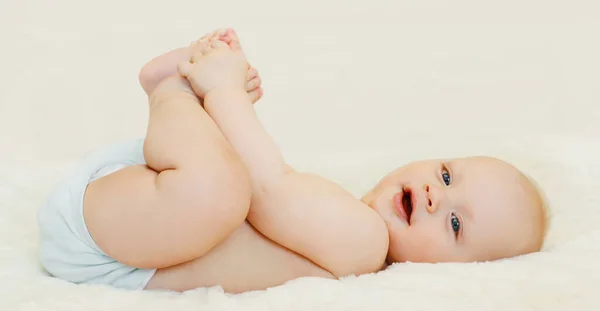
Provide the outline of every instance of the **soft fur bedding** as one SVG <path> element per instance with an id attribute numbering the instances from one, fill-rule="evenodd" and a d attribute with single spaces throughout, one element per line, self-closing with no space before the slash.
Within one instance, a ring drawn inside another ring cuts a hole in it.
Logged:
<path id="1" fill-rule="evenodd" d="M 597 310 L 600 304 L 597 294 L 600 288 L 600 229 L 597 224 L 600 220 L 598 187 L 600 178 L 600 170 L 593 168 L 600 150 L 600 145 L 591 139 L 575 144 L 553 140 L 554 147 L 538 147 L 542 154 L 559 154 L 556 145 L 568 146 L 569 151 L 561 158 L 545 159 L 529 164 L 529 173 L 542 179 L 552 207 L 552 225 L 544 252 L 491 263 L 455 264 L 397 264 L 377 274 L 346 278 L 340 281 L 308 278 L 292 281 L 285 285 L 267 290 L 234 296 L 227 295 L 219 288 L 201 289 L 182 294 L 170 293 L 128 292 L 97 286 L 77 286 L 45 276 L 36 260 L 36 236 L 35 212 L 51 180 L 60 174 L 48 171 L 36 174 L 12 179 L 4 177 L 0 182 L 0 204 L 2 208 L 0 250 L 1 310 L 129 310 L 133 309 L 156 310 L 186 310 L 190 309 L 229 310 L 359 310 L 403 308 L 407 310 L 468 310 Z M 340 170 L 321 167 L 319 171 L 352 184 L 351 177 Z M 526 160 L 521 157 L 521 167 L 527 167 Z"/>

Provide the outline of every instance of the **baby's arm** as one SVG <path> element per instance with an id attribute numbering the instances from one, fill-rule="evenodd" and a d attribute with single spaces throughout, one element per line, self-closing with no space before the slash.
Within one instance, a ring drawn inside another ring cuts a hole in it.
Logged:
<path id="1" fill-rule="evenodd" d="M 252 206 L 247 218 L 257 230 L 274 241 L 308 258 L 337 277 L 352 274 L 368 273 L 378 270 L 384 262 L 388 245 L 388 235 L 385 225 L 378 215 L 337 185 L 313 175 L 299 173 L 287 168 L 280 151 L 259 121 L 249 101 L 251 101 L 242 87 L 218 88 L 204 94 L 205 108 L 245 164 L 250 176 L 252 185 Z M 190 65 L 183 64 L 182 72 L 190 81 L 192 86 L 197 85 Z"/>

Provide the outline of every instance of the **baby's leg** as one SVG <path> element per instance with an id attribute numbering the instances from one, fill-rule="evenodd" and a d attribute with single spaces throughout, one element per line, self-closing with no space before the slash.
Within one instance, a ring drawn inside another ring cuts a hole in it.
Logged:
<path id="1" fill-rule="evenodd" d="M 139 75 L 139 81 L 146 94 L 150 95 L 161 81 L 177 73 L 177 64 L 190 59 L 193 53 L 197 49 L 201 49 L 212 39 L 216 37 L 225 35 L 227 30 L 219 30 L 206 35 L 199 40 L 194 42 L 189 46 L 176 49 L 159 56 L 153 59 L 144 65 Z M 250 67 L 248 71 L 248 80 L 246 89 L 251 97 L 252 102 L 259 100 L 262 96 L 261 80 L 256 69 Z"/>
<path id="2" fill-rule="evenodd" d="M 250 204 L 250 181 L 244 165 L 200 103 L 184 78 L 174 74 L 160 84 L 150 98 L 149 123 L 143 151 L 147 165 L 129 166 L 90 183 L 84 195 L 84 219 L 90 234 L 100 249 L 110 257 L 128 266 L 139 268 L 164 268 L 199 258 L 221 242 L 245 220 Z"/>

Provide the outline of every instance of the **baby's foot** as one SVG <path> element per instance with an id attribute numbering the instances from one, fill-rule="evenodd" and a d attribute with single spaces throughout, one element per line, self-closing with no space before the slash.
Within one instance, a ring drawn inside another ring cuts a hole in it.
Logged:
<path id="1" fill-rule="evenodd" d="M 211 40 L 217 38 L 227 43 L 232 49 L 237 50 L 243 51 L 242 47 L 241 47 L 239 38 L 236 33 L 233 29 L 229 28 L 230 29 L 221 29 L 217 31 L 211 36 Z M 262 89 L 261 87 L 262 81 L 256 69 L 252 68 L 249 64 L 248 79 L 246 90 L 250 92 L 257 89 L 259 97 L 262 96 Z"/>
<path id="2" fill-rule="evenodd" d="M 177 64 L 185 60 L 189 60 L 195 49 L 199 48 L 198 43 L 205 44 L 215 37 L 223 36 L 227 33 L 228 29 L 223 29 L 209 33 L 199 40 L 194 42 L 189 46 L 171 51 L 153 59 L 144 66 L 140 72 L 139 77 L 139 81 L 145 91 L 149 96 L 163 80 L 177 73 Z M 263 96 L 263 91 L 261 87 L 262 81 L 256 69 L 250 67 L 248 70 L 246 89 L 253 103 L 259 100 Z"/>
<path id="3" fill-rule="evenodd" d="M 214 40 L 218 39 L 226 43 L 231 46 L 233 44 L 237 44 L 236 48 L 241 50 L 241 46 L 239 46 L 239 40 L 233 40 L 238 38 L 234 31 L 231 29 L 219 29 L 220 30 L 207 34 L 200 39 L 193 42 L 190 46 L 192 55 L 198 51 L 202 51 Z M 263 96 L 263 91 L 261 86 L 262 82 L 257 70 L 249 65 L 247 76 L 246 89 L 253 103 L 259 100 Z"/>

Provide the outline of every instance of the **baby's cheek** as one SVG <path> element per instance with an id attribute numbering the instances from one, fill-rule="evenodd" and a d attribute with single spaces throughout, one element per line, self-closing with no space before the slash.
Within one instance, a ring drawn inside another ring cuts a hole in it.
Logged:
<path id="1" fill-rule="evenodd" d="M 423 262 L 437 262 L 439 259 L 443 250 L 443 246 L 439 244 L 439 240 L 430 232 L 418 230 L 410 230 L 415 228 L 410 228 L 402 232 L 401 232 L 393 238 L 394 242 L 393 251 L 395 255 L 400 261 Z"/>

